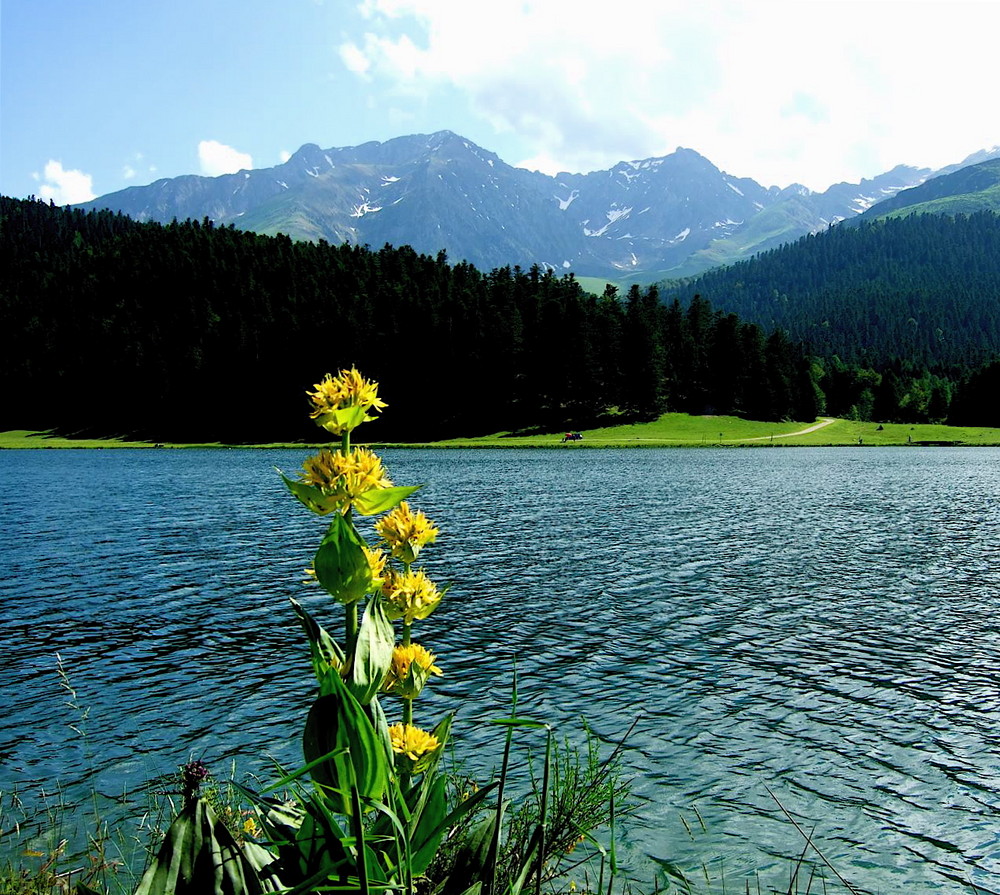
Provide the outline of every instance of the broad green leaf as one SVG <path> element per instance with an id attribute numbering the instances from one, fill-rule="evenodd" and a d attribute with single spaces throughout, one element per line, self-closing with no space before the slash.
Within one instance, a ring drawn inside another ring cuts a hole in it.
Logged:
<path id="1" fill-rule="evenodd" d="M 313 512 L 319 515 L 325 515 L 337 509 L 343 505 L 342 498 L 325 494 L 321 489 L 303 482 L 288 477 L 281 473 L 281 477 L 291 493 L 304 505 Z"/>
<path id="2" fill-rule="evenodd" d="M 357 406 L 348 406 L 348 407 L 332 410 L 315 417 L 316 424 L 326 429 L 332 433 L 339 434 L 346 430 L 352 430 L 362 423 L 373 418 L 367 416 L 364 408 Z"/>
<path id="3" fill-rule="evenodd" d="M 299 878 L 310 878 L 320 873 L 324 877 L 349 873 L 354 869 L 354 861 L 347 847 L 347 835 L 320 799 L 313 798 L 306 804 L 307 810 L 290 849 L 285 853 L 296 861 Z"/>
<path id="4" fill-rule="evenodd" d="M 409 666 L 406 677 L 393 691 L 397 695 L 412 699 L 418 697 L 432 674 L 430 669 L 424 667 L 414 660 Z"/>
<path id="5" fill-rule="evenodd" d="M 311 773 L 314 781 L 322 787 L 338 805 L 338 811 L 346 815 L 351 815 L 350 787 L 356 785 L 363 800 L 380 800 L 385 794 L 389 781 L 389 766 L 382 741 L 364 710 L 337 675 L 330 675 L 330 682 L 334 692 L 319 697 L 314 703 L 307 718 L 303 743 L 306 762 L 318 761 Z"/>
<path id="6" fill-rule="evenodd" d="M 365 705 L 376 695 L 382 684 L 391 662 L 395 640 L 395 631 L 385 612 L 382 595 L 376 594 L 369 601 L 365 609 L 359 629 L 349 688 L 360 704 Z"/>
<path id="7" fill-rule="evenodd" d="M 256 895 L 280 890 L 280 883 L 270 874 L 265 882 L 261 879 L 251 861 L 209 805 L 199 797 L 186 804 L 169 827 L 160 850 L 140 881 L 135 895 Z"/>
<path id="8" fill-rule="evenodd" d="M 345 659 L 342 650 L 329 633 L 321 626 L 315 620 L 295 599 L 289 599 L 309 639 L 312 660 L 316 678 L 322 682 L 330 668 L 338 670 L 343 667 Z"/>
<path id="9" fill-rule="evenodd" d="M 424 801 L 419 816 L 414 818 L 415 822 L 410 838 L 411 862 L 412 871 L 416 875 L 423 874 L 436 853 L 445 831 L 442 823 L 447 813 L 446 786 L 448 781 L 444 775 L 436 775 L 430 785 L 427 797 Z"/>
<path id="10" fill-rule="evenodd" d="M 478 880 L 481 884 L 487 868 L 488 857 L 498 818 L 496 812 L 490 812 L 490 814 L 477 823 L 472 829 L 458 851 L 456 858 L 456 871 L 460 872 L 463 878 L 471 880 Z"/>
<path id="11" fill-rule="evenodd" d="M 367 516 L 379 514 L 391 510 L 422 486 L 401 486 L 397 487 L 372 489 L 358 496 L 354 502 L 354 506 L 360 514 Z"/>
<path id="12" fill-rule="evenodd" d="M 317 579 L 327 592 L 341 603 L 348 604 L 358 601 L 372 588 L 371 568 L 363 549 L 364 542 L 352 523 L 347 517 L 337 514 L 333 518 L 314 559 L 314 567 Z"/>
<path id="13" fill-rule="evenodd" d="M 388 720 L 377 696 L 371 699 L 368 705 L 364 706 L 365 711 L 370 720 L 378 738 L 382 746 L 387 766 L 392 765 L 392 749 Z"/>
<path id="14" fill-rule="evenodd" d="M 424 771 L 424 782 L 434 777 L 438 767 L 445 753 L 450 735 L 450 731 L 454 715 L 454 711 L 445 716 L 432 730 L 432 735 L 436 737 L 440 744 L 433 757 L 427 765 Z"/>

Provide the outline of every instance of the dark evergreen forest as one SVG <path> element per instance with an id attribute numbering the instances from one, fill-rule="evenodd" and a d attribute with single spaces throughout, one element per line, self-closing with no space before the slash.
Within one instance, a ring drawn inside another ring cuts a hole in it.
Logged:
<path id="1" fill-rule="evenodd" d="M 969 215 L 924 214 L 869 222 L 847 222 L 727 267 L 710 271 L 683 285 L 685 292 L 703 294 L 714 305 L 768 328 L 782 328 L 814 355 L 878 367 L 893 359 L 932 369 L 977 367 L 1000 356 L 1000 216 L 985 210 Z"/>
<path id="2" fill-rule="evenodd" d="M 569 275 L 506 267 L 487 272 L 402 248 L 315 244 L 214 226 L 209 222 L 140 223 L 107 211 L 84 212 L 35 201 L 0 198 L 0 375 L 3 385 L 0 428 L 55 428 L 66 433 L 121 434 L 158 440 L 222 440 L 232 442 L 315 438 L 306 420 L 304 391 L 326 373 L 352 364 L 381 383 L 380 393 L 393 409 L 365 432 L 370 439 L 423 439 L 511 430 L 578 428 L 623 419 L 649 419 L 667 410 L 743 415 L 750 418 L 812 420 L 819 412 L 887 419 L 945 419 L 957 379 L 898 361 L 881 369 L 808 353 L 780 327 L 763 327 L 715 309 L 701 296 L 664 302 L 657 287 L 591 296 Z"/>

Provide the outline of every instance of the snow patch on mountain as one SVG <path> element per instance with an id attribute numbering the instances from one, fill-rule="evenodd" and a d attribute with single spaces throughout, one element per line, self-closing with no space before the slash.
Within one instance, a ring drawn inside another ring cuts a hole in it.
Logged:
<path id="1" fill-rule="evenodd" d="M 360 218 L 367 214 L 375 213 L 382 210 L 382 206 L 373 206 L 366 202 L 359 205 L 355 205 L 350 213 L 350 217 L 355 218 Z"/>
<path id="2" fill-rule="evenodd" d="M 606 212 L 606 218 L 608 223 L 598 230 L 590 230 L 585 226 L 583 230 L 585 236 L 592 237 L 597 237 L 601 236 L 615 223 L 619 220 L 628 216 L 632 212 L 632 207 L 619 208 L 613 207 Z M 589 223 L 588 220 L 583 223 Z"/>
<path id="3" fill-rule="evenodd" d="M 561 210 L 563 211 L 567 210 L 572 203 L 579 195 L 579 189 L 573 189 L 568 197 L 565 199 L 560 198 L 557 194 L 553 196 L 557 201 Z"/>

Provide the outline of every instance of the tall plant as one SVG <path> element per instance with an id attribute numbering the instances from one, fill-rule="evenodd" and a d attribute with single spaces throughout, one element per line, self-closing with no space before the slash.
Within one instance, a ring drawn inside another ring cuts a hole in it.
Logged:
<path id="1" fill-rule="evenodd" d="M 441 673 L 435 654 L 413 639 L 414 627 L 432 614 L 445 594 L 416 563 L 423 549 L 437 540 L 438 527 L 406 501 L 418 487 L 394 485 L 376 453 L 351 444 L 352 431 L 384 408 L 376 386 L 353 368 L 325 378 L 309 394 L 313 419 L 340 442 L 306 459 L 297 477 L 281 475 L 290 492 L 310 511 L 329 520 L 308 574 L 344 611 L 343 636 L 339 641 L 297 601 L 291 602 L 307 636 L 318 691 L 306 717 L 303 739 L 304 765 L 262 792 L 243 791 L 256 812 L 258 836 L 233 836 L 198 789 L 205 770 L 200 764 L 186 768 L 183 805 L 166 835 L 163 846 L 141 880 L 136 895 L 185 895 L 339 892 L 517 893 L 532 880 L 537 892 L 549 860 L 611 817 L 625 787 L 608 765 L 591 762 L 593 772 L 570 792 L 558 770 L 550 776 L 554 742 L 549 725 L 516 716 L 501 720 L 508 730 L 498 780 L 457 797 L 440 763 L 451 731 L 452 714 L 431 725 L 416 723 L 415 704 L 430 680 Z M 522 810 L 516 847 L 503 848 L 504 787 L 515 729 L 540 729 L 547 733 L 543 779 L 526 827 Z M 369 545 L 357 527 L 357 517 L 375 517 L 376 544 Z M 399 720 L 390 724 L 381 699 L 398 700 Z M 550 789 L 562 788 L 554 813 L 549 811 Z M 606 810 L 594 811 L 595 791 Z M 583 815 L 572 812 L 575 805 L 588 805 Z M 438 855 L 447 839 L 447 859 Z"/>

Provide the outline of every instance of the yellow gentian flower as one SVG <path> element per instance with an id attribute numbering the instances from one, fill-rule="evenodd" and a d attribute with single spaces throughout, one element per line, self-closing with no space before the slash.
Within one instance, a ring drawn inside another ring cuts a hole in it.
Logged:
<path id="1" fill-rule="evenodd" d="M 408 627 L 417 619 L 425 619 L 440 603 L 442 595 L 432 581 L 420 570 L 401 573 L 390 569 L 383 580 L 382 591 L 387 600 L 387 615 L 391 620 L 402 619 Z"/>
<path id="2" fill-rule="evenodd" d="M 306 459 L 299 477 L 302 482 L 318 489 L 326 496 L 335 498 L 339 508 L 345 511 L 361 495 L 374 489 L 389 488 L 393 486 L 379 457 L 373 452 L 364 448 L 357 448 L 347 454 L 323 448 L 318 454 Z"/>
<path id="3" fill-rule="evenodd" d="M 435 541 L 439 531 L 422 511 L 412 511 L 407 502 L 403 501 L 375 524 L 375 530 L 389 546 L 394 557 L 407 564 L 414 562 L 422 546 Z"/>
<path id="4" fill-rule="evenodd" d="M 351 430 L 362 422 L 373 419 L 367 412 L 373 409 L 378 411 L 388 406 L 377 397 L 378 383 L 365 380 L 353 366 L 350 370 L 342 370 L 335 378 L 328 373 L 321 382 L 314 385 L 315 392 L 306 392 L 313 406 L 310 417 L 332 434 L 339 435 Z"/>
<path id="5" fill-rule="evenodd" d="M 424 647 L 415 643 L 404 645 L 397 645 L 394 649 L 389 669 L 383 684 L 383 690 L 403 698 L 413 699 L 419 694 L 430 674 L 441 675 L 441 670 L 435 664 L 436 656 Z M 411 668 L 414 672 L 411 677 Z"/>
<path id="6" fill-rule="evenodd" d="M 363 545 L 362 548 L 368 561 L 372 577 L 372 590 L 376 590 L 382 587 L 384 579 L 384 571 L 388 557 L 385 552 L 377 548 L 373 548 Z"/>
<path id="7" fill-rule="evenodd" d="M 440 747 L 440 743 L 437 737 L 410 724 L 395 724 L 388 727 L 391 746 L 394 753 L 404 756 L 414 764 L 410 773 L 419 773 L 425 768 Z"/>

